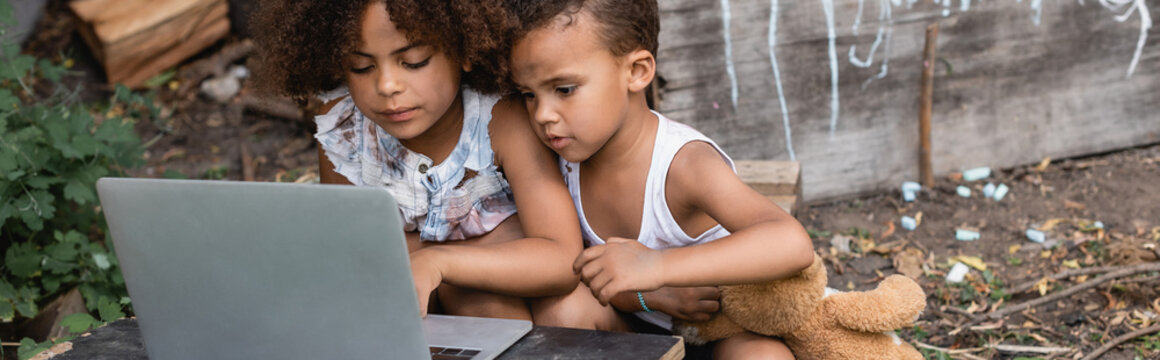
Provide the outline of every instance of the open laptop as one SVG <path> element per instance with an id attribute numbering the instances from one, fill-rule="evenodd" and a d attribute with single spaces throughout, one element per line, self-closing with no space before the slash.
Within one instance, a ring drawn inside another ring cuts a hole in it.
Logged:
<path id="1" fill-rule="evenodd" d="M 492 359 L 533 328 L 529 321 L 431 315 L 421 320 L 398 208 L 386 190 L 345 186 L 182 180 L 104 178 L 97 181 L 97 189 L 149 357 L 155 360 L 180 359 L 415 359 Z"/>

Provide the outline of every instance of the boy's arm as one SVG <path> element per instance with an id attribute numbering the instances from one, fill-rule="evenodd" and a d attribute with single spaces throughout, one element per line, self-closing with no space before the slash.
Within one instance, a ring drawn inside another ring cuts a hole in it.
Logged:
<path id="1" fill-rule="evenodd" d="M 690 209 L 703 212 L 730 231 L 731 235 L 705 244 L 659 251 L 648 249 L 633 239 L 609 238 L 607 245 L 586 249 L 574 265 L 598 299 L 606 304 L 613 295 L 626 291 L 652 290 L 663 286 L 678 287 L 738 284 L 766 281 L 789 276 L 807 267 L 813 260 L 812 242 L 800 224 L 777 206 L 742 182 L 714 148 L 705 142 L 691 142 L 678 152 L 669 170 L 666 188 L 670 209 Z"/>
<path id="2" fill-rule="evenodd" d="M 497 163 L 501 165 L 512 190 L 525 237 L 481 246 L 437 246 L 412 254 L 412 261 L 431 261 L 446 282 L 454 285 L 525 297 L 565 294 L 574 289 L 580 278 L 569 267 L 582 248 L 578 218 L 561 174 L 554 154 L 540 142 L 534 133 L 521 102 L 501 101 L 494 109 L 490 130 L 493 148 L 496 152 Z"/>

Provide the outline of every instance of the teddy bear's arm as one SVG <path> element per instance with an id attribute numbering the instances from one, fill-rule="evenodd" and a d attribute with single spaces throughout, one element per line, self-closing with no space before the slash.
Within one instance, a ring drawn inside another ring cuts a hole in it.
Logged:
<path id="1" fill-rule="evenodd" d="M 843 326 L 850 329 L 867 332 L 884 332 L 908 326 L 916 319 L 925 306 L 925 295 L 921 287 L 911 279 L 898 275 L 893 275 L 881 282 L 877 289 L 871 291 L 834 294 L 824 299 L 829 313 L 834 314 L 837 321 Z"/>

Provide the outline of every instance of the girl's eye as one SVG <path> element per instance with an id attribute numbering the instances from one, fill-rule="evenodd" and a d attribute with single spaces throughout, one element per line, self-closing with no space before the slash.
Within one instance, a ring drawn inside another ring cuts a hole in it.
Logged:
<path id="1" fill-rule="evenodd" d="M 576 90 L 578 86 L 572 85 L 574 86 L 568 86 L 560 87 L 556 88 L 556 92 L 560 94 L 565 96 L 573 94 Z"/>
<path id="2" fill-rule="evenodd" d="M 412 69 L 418 69 L 423 67 L 429 64 L 431 57 L 427 57 L 427 58 L 419 62 L 415 63 L 411 63 L 403 62 L 402 64 L 405 68 Z"/>
<path id="3" fill-rule="evenodd" d="M 366 67 L 353 68 L 352 67 L 351 72 L 358 74 L 363 74 L 369 72 L 372 67 L 373 66 L 364 66 Z"/>
<path id="4" fill-rule="evenodd" d="M 527 100 L 531 100 L 535 98 L 535 97 L 534 93 L 530 92 L 524 92 L 520 94 Z"/>

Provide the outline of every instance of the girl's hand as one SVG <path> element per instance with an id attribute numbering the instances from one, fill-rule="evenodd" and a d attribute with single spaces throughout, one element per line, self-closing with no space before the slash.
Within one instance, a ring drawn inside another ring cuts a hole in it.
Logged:
<path id="1" fill-rule="evenodd" d="M 663 287 L 644 295 L 647 303 L 652 310 L 659 311 L 669 315 L 676 319 L 687 321 L 708 321 L 712 315 L 720 310 L 720 300 L 721 294 L 718 287 Z"/>
<path id="2" fill-rule="evenodd" d="M 573 264 L 573 271 L 581 275 L 581 279 L 591 290 L 593 294 L 602 305 L 608 305 L 614 295 L 628 291 L 650 291 L 664 286 L 663 279 L 663 269 L 660 251 L 650 249 L 633 239 L 610 237 L 605 244 L 588 248 L 583 251 Z"/>
<path id="3" fill-rule="evenodd" d="M 443 279 L 443 273 L 435 259 L 436 251 L 426 249 L 413 252 L 410 259 L 412 273 L 419 303 L 420 315 L 425 318 L 427 314 L 428 302 L 431 297 L 432 292 L 440 285 Z"/>

